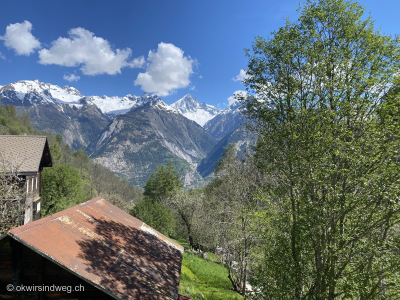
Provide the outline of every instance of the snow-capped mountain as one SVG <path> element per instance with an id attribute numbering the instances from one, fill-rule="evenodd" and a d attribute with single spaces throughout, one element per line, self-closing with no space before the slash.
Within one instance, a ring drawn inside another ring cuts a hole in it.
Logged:
<path id="1" fill-rule="evenodd" d="M 83 96 L 78 90 L 72 87 L 67 86 L 61 87 L 47 83 L 43 83 L 38 80 L 31 81 L 27 80 L 23 80 L 0 87 L 0 92 L 10 97 L 15 98 L 12 100 L 23 103 L 26 101 L 32 104 L 41 102 L 42 103 L 57 103 L 61 104 L 68 103 L 79 103 L 79 101 Z"/>
<path id="2" fill-rule="evenodd" d="M 61 87 L 47 83 L 25 80 L 0 86 L 0 101 L 2 105 L 14 105 L 17 113 L 29 113 L 34 127 L 40 130 L 62 135 L 63 141 L 70 145 L 73 150 L 84 149 L 97 161 L 109 167 L 118 174 L 129 179 L 132 184 L 143 185 L 159 164 L 164 164 L 172 160 L 188 184 L 201 180 L 199 172 L 204 176 L 211 172 L 215 163 L 219 158 L 224 146 L 235 140 L 239 145 L 242 140 L 237 132 L 239 124 L 243 121 L 239 113 L 238 104 L 222 110 L 197 100 L 189 94 L 169 106 L 156 95 L 144 94 L 140 96 L 128 95 L 123 97 L 93 96 L 84 96 L 77 89 L 67 86 Z M 202 160 L 201 167 L 197 168 Z M 219 147 L 216 147 L 217 140 Z"/>
<path id="3" fill-rule="evenodd" d="M 189 94 L 188 94 L 171 105 L 170 106 L 180 112 L 184 116 L 189 119 L 194 121 L 200 125 L 203 126 L 210 120 L 223 111 L 223 110 L 199 101 Z"/>
<path id="4" fill-rule="evenodd" d="M 100 136 L 87 149 L 93 159 L 109 168 L 118 174 L 128 179 L 131 183 L 143 185 L 159 164 L 164 164 L 170 160 L 179 166 L 181 174 L 185 176 L 185 182 L 189 183 L 200 178 L 195 170 L 200 160 L 206 156 L 216 143 L 215 139 L 210 136 L 200 125 L 184 116 L 163 102 L 158 96 L 145 94 L 137 98 L 131 109 L 124 114 L 117 115 L 109 125 L 105 128 Z"/>
<path id="5" fill-rule="evenodd" d="M 156 95 L 150 95 L 145 92 L 142 96 L 128 95 L 121 97 L 109 97 L 105 96 L 101 97 L 97 96 L 93 96 L 85 97 L 85 99 L 95 104 L 102 112 L 110 117 L 114 118 L 118 115 L 125 114 L 134 108 L 149 104 L 165 110 L 177 113 L 179 112 L 169 106 L 164 102 Z"/>
<path id="6" fill-rule="evenodd" d="M 66 104 L 72 107 L 80 108 L 83 102 L 88 104 L 93 103 L 100 109 L 102 113 L 112 119 L 118 115 L 127 113 L 133 108 L 141 106 L 150 103 L 166 110 L 177 113 L 177 111 L 169 106 L 156 95 L 150 95 L 145 92 L 142 96 L 128 95 L 121 97 L 115 96 L 111 97 L 105 96 L 84 96 L 75 88 L 67 86 L 61 87 L 47 83 L 43 83 L 37 80 L 32 81 L 26 80 L 0 86 L 0 95 L 8 99 L 9 104 L 28 106 L 41 103 L 42 104 L 48 103 L 56 104 L 62 111 L 62 105 Z"/>

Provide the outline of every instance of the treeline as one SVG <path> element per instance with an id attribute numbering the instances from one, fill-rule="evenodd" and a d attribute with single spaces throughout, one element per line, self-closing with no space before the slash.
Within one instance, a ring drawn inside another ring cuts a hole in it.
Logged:
<path id="1" fill-rule="evenodd" d="M 27 112 L 20 115 L 17 115 L 15 107 L 11 105 L 2 106 L 0 101 L 0 135 L 19 135 L 24 134 L 29 135 L 36 134 L 39 132 L 33 128 L 31 124 L 30 117 Z"/>

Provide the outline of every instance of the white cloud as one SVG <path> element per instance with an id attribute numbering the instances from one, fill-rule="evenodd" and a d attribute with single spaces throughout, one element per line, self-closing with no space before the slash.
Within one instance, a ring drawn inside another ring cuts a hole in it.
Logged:
<path id="1" fill-rule="evenodd" d="M 145 64 L 145 58 L 142 56 L 139 57 L 134 59 L 130 62 L 128 62 L 127 66 L 133 68 L 142 68 Z"/>
<path id="2" fill-rule="evenodd" d="M 127 67 L 142 67 L 145 61 L 143 57 L 136 58 L 130 62 L 131 48 L 113 50 L 109 42 L 101 37 L 97 37 L 91 32 L 83 28 L 74 28 L 69 31 L 69 38 L 59 37 L 57 40 L 53 41 L 50 49 L 43 49 L 39 51 L 39 63 L 46 65 L 53 64 L 70 67 L 75 67 L 81 65 L 82 72 L 86 75 L 94 75 L 106 73 L 112 75 L 120 73 L 122 68 Z"/>
<path id="3" fill-rule="evenodd" d="M 71 82 L 78 81 L 80 80 L 80 76 L 74 75 L 76 74 L 64 74 L 63 79 L 68 81 Z"/>
<path id="4" fill-rule="evenodd" d="M 187 87 L 190 83 L 190 76 L 193 72 L 193 65 L 197 62 L 188 56 L 184 57 L 184 52 L 179 48 L 169 43 L 159 43 L 157 51 L 154 52 L 150 50 L 148 56 L 148 64 L 145 73 L 139 73 L 135 81 L 134 80 L 135 85 L 140 85 L 145 92 L 153 92 L 160 96 L 166 96 L 171 94 L 175 89 Z"/>
<path id="5" fill-rule="evenodd" d="M 4 60 L 6 60 L 6 58 L 4 54 L 0 52 L 0 58 Z"/>
<path id="6" fill-rule="evenodd" d="M 204 77 L 201 75 L 200 74 L 199 79 L 202 79 Z"/>
<path id="7" fill-rule="evenodd" d="M 232 78 L 233 81 L 243 81 L 244 79 L 248 79 L 249 77 L 249 76 L 246 71 L 247 70 L 241 69 L 239 73 L 236 77 Z"/>
<path id="8" fill-rule="evenodd" d="M 28 56 L 33 53 L 36 49 L 40 48 L 40 42 L 31 34 L 32 26 L 30 22 L 25 20 L 23 23 L 19 23 L 11 24 L 6 27 L 6 31 L 4 36 L 0 36 L 0 40 L 4 40 L 4 44 L 7 48 L 12 49 L 16 52 L 17 55 L 24 55 Z"/>
<path id="9" fill-rule="evenodd" d="M 230 106 L 237 102 L 237 101 L 236 97 L 239 96 L 243 96 L 243 97 L 248 95 L 249 94 L 245 91 L 241 90 L 238 90 L 234 92 L 232 96 L 231 95 L 228 99 L 227 98 L 229 105 Z"/>
<path id="10" fill-rule="evenodd" d="M 191 90 L 195 90 L 195 86 L 192 86 L 188 89 Z"/>

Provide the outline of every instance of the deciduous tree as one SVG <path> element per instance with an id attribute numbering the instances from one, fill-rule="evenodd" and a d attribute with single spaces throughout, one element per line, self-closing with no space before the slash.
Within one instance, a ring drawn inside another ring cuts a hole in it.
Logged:
<path id="1" fill-rule="evenodd" d="M 24 215 L 26 198 L 24 193 L 23 182 L 21 178 L 17 176 L 17 173 L 3 168 L 3 165 L 0 165 L 0 235 L 1 235 L 7 232 L 11 229 L 20 225 L 20 220 L 22 220 Z"/>
<path id="2" fill-rule="evenodd" d="M 268 39 L 258 37 L 247 54 L 249 61 L 246 84 L 253 97 L 242 99 L 249 119 L 254 121 L 252 128 L 259 133 L 258 158 L 262 160 L 262 168 L 270 179 L 265 202 L 268 206 L 260 219 L 265 224 L 262 262 L 257 270 L 254 283 L 258 285 L 261 299 L 390 299 L 399 297 L 400 272 L 397 229 L 400 218 L 399 110 L 400 104 L 398 96 L 387 93 L 399 81 L 400 59 L 399 39 L 384 35 L 375 29 L 371 19 L 363 17 L 364 9 L 360 4 L 341 0 L 309 0 L 301 10 L 299 20 L 294 23 L 288 22 Z"/>

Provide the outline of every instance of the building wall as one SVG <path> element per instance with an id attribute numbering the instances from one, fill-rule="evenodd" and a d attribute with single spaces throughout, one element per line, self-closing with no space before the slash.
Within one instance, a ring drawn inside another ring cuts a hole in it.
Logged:
<path id="1" fill-rule="evenodd" d="M 26 176 L 25 183 L 26 200 L 25 207 L 24 224 L 34 221 L 41 218 L 41 172 L 38 172 L 36 175 Z"/>
<path id="2" fill-rule="evenodd" d="M 25 299 L 29 300 L 38 299 L 67 299 L 90 300 L 110 300 L 114 298 L 81 279 L 74 274 L 61 267 L 22 244 L 7 236 L 0 241 L 0 299 Z M 49 287 L 53 286 L 58 287 L 64 286 L 71 287 L 79 286 L 79 288 L 85 290 L 71 293 L 60 291 L 53 291 L 43 292 L 37 291 L 31 292 L 15 293 L 9 292 L 6 288 L 9 283 L 14 286 L 44 286 Z"/>

